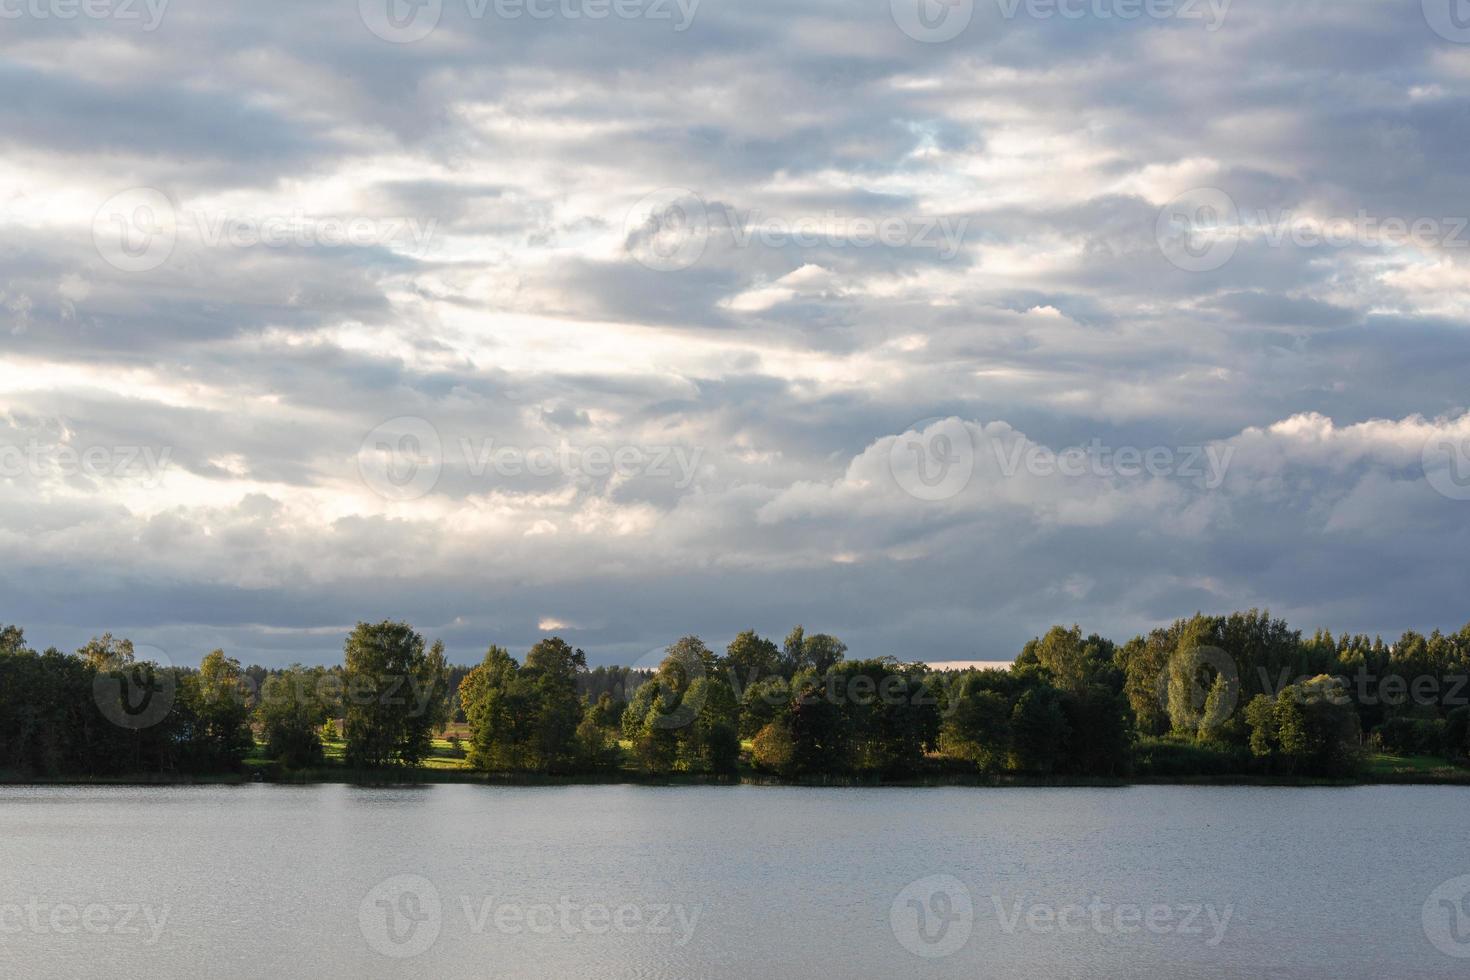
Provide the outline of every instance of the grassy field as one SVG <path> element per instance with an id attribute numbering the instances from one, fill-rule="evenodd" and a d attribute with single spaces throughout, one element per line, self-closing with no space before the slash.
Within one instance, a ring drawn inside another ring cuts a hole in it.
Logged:
<path id="1" fill-rule="evenodd" d="M 1363 774 L 1363 780 L 1367 782 L 1407 782 L 1470 783 L 1470 769 L 1451 765 L 1443 759 L 1435 756 L 1394 756 L 1380 753 L 1368 756 Z"/>
<path id="2" fill-rule="evenodd" d="M 446 731 L 433 737 L 430 755 L 419 768 L 425 770 L 444 772 L 461 771 L 471 773 L 467 760 L 469 735 L 469 726 L 462 723 L 451 723 Z M 335 738 L 323 738 L 323 747 L 327 766 L 342 766 L 345 761 L 346 743 L 339 733 Z M 269 770 L 275 767 L 264 757 L 264 747 L 258 741 L 253 751 L 246 760 L 246 766 L 253 770 Z"/>

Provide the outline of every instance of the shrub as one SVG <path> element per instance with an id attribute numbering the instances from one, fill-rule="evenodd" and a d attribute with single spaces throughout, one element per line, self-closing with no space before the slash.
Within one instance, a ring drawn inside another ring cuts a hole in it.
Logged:
<path id="1" fill-rule="evenodd" d="M 1135 766 L 1138 774 L 1147 777 L 1170 777 L 1196 775 L 1209 776 L 1240 775 L 1250 773 L 1252 768 L 1250 755 L 1244 748 L 1215 743 L 1193 743 L 1164 738 L 1147 737 L 1139 740 L 1136 747 Z"/>
<path id="2" fill-rule="evenodd" d="M 780 721 L 774 721 L 762 728 L 753 741 L 753 757 L 756 765 L 765 770 L 781 775 L 788 775 L 794 770 L 795 760 L 795 744 L 786 726 Z"/>

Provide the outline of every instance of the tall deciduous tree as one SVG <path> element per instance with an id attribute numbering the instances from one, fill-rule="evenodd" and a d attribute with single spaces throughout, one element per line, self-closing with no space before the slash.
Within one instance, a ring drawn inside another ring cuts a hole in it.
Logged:
<path id="1" fill-rule="evenodd" d="M 423 638 L 406 623 L 387 621 L 375 624 L 359 623 L 344 643 L 347 761 L 359 769 L 418 764 L 430 751 L 434 727 L 443 725 L 447 714 L 447 672 L 441 644 L 426 652 Z"/>
<path id="2" fill-rule="evenodd" d="M 788 635 L 783 646 L 783 668 L 788 678 L 809 671 L 821 676 L 844 658 L 847 647 L 837 638 L 827 634 L 806 634 L 804 628 L 798 624 Z"/>
<path id="3" fill-rule="evenodd" d="M 774 642 L 761 637 L 753 630 L 746 630 L 738 635 L 727 647 L 724 666 L 731 675 L 732 684 L 741 695 L 749 688 L 761 680 L 776 674 L 781 670 L 781 652 Z"/>
<path id="4" fill-rule="evenodd" d="M 181 693 L 183 702 L 191 714 L 192 725 L 189 739 L 190 767 L 197 771 L 223 771 L 238 767 L 253 746 L 249 707 L 243 672 L 238 660 L 226 656 L 221 649 L 204 656 L 198 671 L 186 677 Z"/>
<path id="5" fill-rule="evenodd" d="M 320 668 L 294 667 L 268 675 L 261 686 L 256 716 L 261 728 L 267 757 L 288 768 L 297 769 L 320 765 L 325 761 L 320 730 L 329 717 L 330 704 L 323 698 L 325 672 Z"/>

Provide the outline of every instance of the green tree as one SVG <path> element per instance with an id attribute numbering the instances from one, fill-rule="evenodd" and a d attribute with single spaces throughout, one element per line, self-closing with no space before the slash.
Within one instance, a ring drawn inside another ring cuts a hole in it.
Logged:
<path id="1" fill-rule="evenodd" d="M 649 772 L 687 771 L 725 773 L 734 772 L 739 751 L 738 734 L 739 706 L 729 679 L 716 671 L 717 661 L 706 645 L 696 637 L 687 636 L 672 644 L 651 681 L 639 687 L 623 716 L 623 734 L 634 743 L 634 755 L 641 768 Z"/>
<path id="2" fill-rule="evenodd" d="M 513 771 L 529 767 L 528 755 L 530 698 L 529 685 L 518 682 L 519 665 L 504 648 L 491 644 L 480 664 L 465 674 L 459 689 L 460 703 L 471 729 L 468 759 L 470 767 L 490 771 Z"/>
<path id="3" fill-rule="evenodd" d="M 745 687 L 741 698 L 739 722 L 739 733 L 742 737 L 753 738 L 767 725 L 778 717 L 785 717 L 791 697 L 790 682 L 778 675 L 765 678 Z"/>
<path id="4" fill-rule="evenodd" d="M 1060 702 L 1065 721 L 1066 740 L 1058 767 L 1070 773 L 1095 776 L 1125 776 L 1131 771 L 1135 739 L 1134 721 L 1126 697 L 1101 684 L 1094 684 L 1080 691 L 1064 691 Z"/>
<path id="5" fill-rule="evenodd" d="M 1174 649 L 1174 640 L 1166 630 L 1155 630 L 1146 637 L 1136 637 L 1118 650 L 1115 660 L 1123 669 L 1125 678 L 1124 689 L 1141 734 L 1154 736 L 1163 734 L 1170 728 L 1165 699 L 1160 696 L 1161 682 Z"/>
<path id="6" fill-rule="evenodd" d="M 992 670 L 981 672 L 969 672 L 952 686 L 941 730 L 942 743 L 948 755 L 974 763 L 982 772 L 997 772 L 1006 768 L 1010 755 L 1012 704 L 1000 689 L 1007 675 L 1003 671 Z"/>
<path id="7" fill-rule="evenodd" d="M 1470 753 L 1470 707 L 1460 706 L 1447 713 L 1442 753 L 1453 762 L 1463 762 Z"/>
<path id="8" fill-rule="evenodd" d="M 588 711 L 583 716 L 577 727 L 575 734 L 575 763 L 577 768 L 587 771 L 609 768 L 617 764 L 619 753 L 612 731 L 607 727 L 599 724 L 593 712 Z"/>
<path id="9" fill-rule="evenodd" d="M 1273 699 L 1263 694 L 1258 694 L 1248 704 L 1246 710 L 1246 719 L 1249 730 L 1248 744 L 1253 755 L 1259 758 L 1269 758 L 1276 749 L 1278 727 L 1276 717 L 1276 707 Z"/>
<path id="10" fill-rule="evenodd" d="M 1070 732 L 1060 702 L 1060 693 L 1046 685 L 1026 691 L 1015 704 L 1011 720 L 1012 742 L 1012 767 L 1025 772 L 1049 773 L 1055 770 L 1062 758 L 1063 747 Z"/>
<path id="11" fill-rule="evenodd" d="M 1225 651 L 1211 644 L 1211 620 L 1198 616 L 1188 624 L 1179 638 L 1179 644 L 1168 663 L 1167 682 L 1167 709 L 1174 732 L 1194 739 L 1203 727 L 1210 732 L 1226 720 L 1239 695 L 1239 670 L 1233 658 Z M 1212 688 L 1222 679 L 1224 684 L 1210 713 L 1206 711 Z"/>
<path id="12" fill-rule="evenodd" d="M 918 770 L 926 752 L 937 745 L 940 726 L 938 698 L 925 682 L 923 665 L 904 665 L 890 659 L 836 662 L 824 677 L 824 689 L 840 710 L 848 757 L 838 763 L 838 768 L 856 772 L 899 774 Z"/>
<path id="13" fill-rule="evenodd" d="M 193 717 L 188 743 L 189 765 L 194 771 L 209 772 L 237 769 L 253 746 L 249 707 L 242 669 L 238 660 L 226 656 L 222 650 L 215 650 L 204 658 L 198 671 L 186 677 L 181 693 L 183 703 Z"/>
<path id="14" fill-rule="evenodd" d="M 122 668 L 133 663 L 136 657 L 132 640 L 115 638 L 108 632 L 99 637 L 95 637 L 76 652 L 78 656 L 96 670 L 109 670 Z"/>
<path id="15" fill-rule="evenodd" d="M 323 670 L 295 665 L 288 669 L 270 674 L 262 684 L 256 710 L 267 757 L 290 769 L 308 768 L 321 765 L 324 761 L 321 729 L 328 723 L 328 707 L 322 697 Z"/>
<path id="16" fill-rule="evenodd" d="M 467 673 L 460 686 L 460 700 L 471 728 L 470 766 L 493 771 L 566 771 L 587 766 L 589 752 L 595 756 L 606 744 L 595 745 L 592 729 L 582 727 L 584 708 L 578 689 L 578 678 L 587 671 L 585 654 L 556 636 L 541 640 L 528 651 L 523 665 L 517 663 L 503 648 L 491 646 L 481 664 Z"/>
<path id="17" fill-rule="evenodd" d="M 350 766 L 366 769 L 417 765 L 430 753 L 433 729 L 442 726 L 447 715 L 447 672 L 441 644 L 426 652 L 423 638 L 406 623 L 387 621 L 375 624 L 359 623 L 344 644 L 346 760 Z"/>
<path id="18" fill-rule="evenodd" d="M 759 731 L 753 741 L 752 756 L 757 766 L 767 771 L 783 776 L 795 775 L 795 746 L 788 725 L 787 719 L 783 717 L 768 724 Z"/>
<path id="19" fill-rule="evenodd" d="M 798 625 L 788 635 L 783 646 L 783 670 L 788 678 L 809 670 L 819 676 L 823 675 L 834 665 L 843 659 L 847 648 L 841 641 L 827 634 L 806 634 L 803 627 Z"/>
<path id="20" fill-rule="evenodd" d="M 576 766 L 579 756 L 577 732 L 582 719 L 583 704 L 577 689 L 577 677 L 588 670 L 584 651 L 572 647 L 559 637 L 542 639 L 528 651 L 518 679 L 529 686 L 528 696 L 532 707 L 532 719 L 529 732 L 532 767 L 542 770 L 556 771 Z"/>
<path id="21" fill-rule="evenodd" d="M 1093 666 L 1090 652 L 1084 645 L 1080 626 L 1074 625 L 1070 630 L 1056 625 L 1043 637 L 1034 643 L 1034 655 L 1039 663 L 1051 673 L 1055 685 L 1062 690 L 1073 691 L 1083 691 L 1090 682 Z"/>
<path id="22" fill-rule="evenodd" d="M 724 665 L 731 676 L 731 684 L 742 694 L 758 681 L 778 673 L 782 666 L 781 652 L 774 642 L 760 637 L 753 629 L 742 632 L 727 646 Z"/>
<path id="23" fill-rule="evenodd" d="M 793 693 L 786 722 L 793 748 L 792 770 L 801 774 L 840 773 L 847 771 L 850 758 L 847 719 L 839 705 L 830 697 L 820 679 L 807 672 L 793 679 Z"/>
<path id="24" fill-rule="evenodd" d="M 596 702 L 590 705 L 587 712 L 597 726 L 614 731 L 619 729 L 622 715 L 627 706 L 625 702 L 614 699 L 610 693 L 604 692 L 597 698 Z"/>
<path id="25" fill-rule="evenodd" d="M 1359 720 L 1346 691 L 1339 681 L 1324 675 L 1288 686 L 1275 698 L 1259 695 L 1251 701 L 1246 711 L 1251 752 L 1274 768 L 1293 773 L 1333 776 L 1352 774 L 1361 763 Z"/>

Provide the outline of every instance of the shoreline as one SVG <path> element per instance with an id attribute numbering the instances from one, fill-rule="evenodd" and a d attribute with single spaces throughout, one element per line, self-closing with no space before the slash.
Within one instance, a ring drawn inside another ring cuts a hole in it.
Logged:
<path id="1" fill-rule="evenodd" d="M 446 785 L 452 784 L 514 787 L 604 785 L 659 787 L 700 786 L 760 786 L 810 788 L 880 788 L 903 789 L 952 788 L 1000 789 L 1017 788 L 1123 788 L 1138 786 L 1340 788 L 1383 785 L 1470 786 L 1470 770 L 1388 773 L 1346 778 L 1245 775 L 1229 776 L 1133 777 L 1127 778 L 1007 775 L 1003 776 L 961 776 L 949 774 L 907 779 L 836 777 L 817 779 L 784 779 L 752 774 L 723 778 L 704 775 L 642 776 L 626 773 L 605 776 L 576 775 L 493 774 L 437 769 L 421 769 L 408 771 L 286 773 L 263 778 L 247 773 L 188 776 L 168 774 L 152 774 L 99 777 L 20 777 L 0 773 L 0 786 L 93 786 L 152 787 L 271 785 L 285 786 L 352 785 L 371 787 Z"/>

